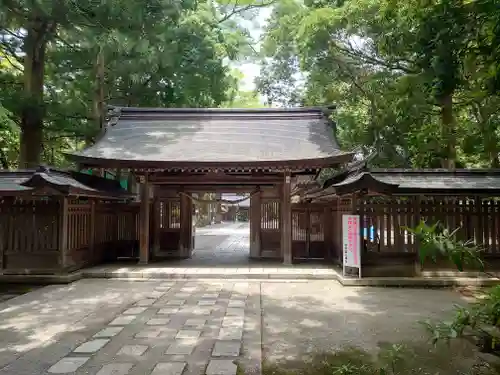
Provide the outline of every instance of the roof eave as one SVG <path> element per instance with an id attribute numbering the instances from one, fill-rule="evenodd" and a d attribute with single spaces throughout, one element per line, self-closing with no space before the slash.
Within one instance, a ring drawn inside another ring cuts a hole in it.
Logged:
<path id="1" fill-rule="evenodd" d="M 325 168 L 352 160 L 354 153 L 348 152 L 343 152 L 336 155 L 324 158 L 314 159 L 266 161 L 232 162 L 215 162 L 181 161 L 147 160 L 149 161 L 89 157 L 81 155 L 69 153 L 64 153 L 73 161 L 90 166 L 106 168 L 155 169 L 153 170 L 170 169 L 265 169 L 269 168 L 278 169 L 295 169 L 299 170 L 305 168 Z"/>
<path id="2" fill-rule="evenodd" d="M 383 181 L 376 179 L 371 173 L 363 172 L 358 175 L 356 179 L 351 182 L 347 183 L 340 183 L 332 186 L 336 194 L 340 196 L 360 192 L 366 193 L 368 192 L 372 192 L 380 194 L 394 194 L 398 189 L 399 185 L 387 183 Z"/>

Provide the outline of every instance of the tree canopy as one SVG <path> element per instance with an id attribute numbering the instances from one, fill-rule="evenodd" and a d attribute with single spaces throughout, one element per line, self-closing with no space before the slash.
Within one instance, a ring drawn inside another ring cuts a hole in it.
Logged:
<path id="1" fill-rule="evenodd" d="M 111 0 L 95 1 L 39 0 L 0 0 L 0 60 L 2 65 L 0 85 L 0 154 L 3 167 L 34 166 L 42 161 L 57 165 L 66 163 L 59 152 L 65 148 L 75 148 L 92 142 L 105 118 L 106 105 L 166 107 L 215 107 L 227 102 L 230 90 L 236 83 L 227 62 L 245 59 L 254 53 L 249 33 L 240 20 L 255 16 L 255 11 L 268 4 L 263 2 L 221 1 Z"/>
<path id="2" fill-rule="evenodd" d="M 283 0 L 275 6 L 264 36 L 262 74 L 256 82 L 260 92 L 277 105 L 313 105 L 336 104 L 338 108 L 336 115 L 339 137 L 343 146 L 349 148 L 362 147 L 365 152 L 379 151 L 379 164 L 394 166 L 435 167 L 453 168 L 457 166 L 498 167 L 499 135 L 498 128 L 500 103 L 498 99 L 500 16 L 500 9 L 496 0 L 411 0 L 406 2 L 390 0 Z"/>

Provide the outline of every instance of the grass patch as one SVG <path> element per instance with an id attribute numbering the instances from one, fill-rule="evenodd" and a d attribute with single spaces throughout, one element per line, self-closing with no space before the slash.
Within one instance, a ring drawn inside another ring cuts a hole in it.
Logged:
<path id="1" fill-rule="evenodd" d="M 417 344 L 380 344 L 380 350 L 375 355 L 361 349 L 353 347 L 344 348 L 335 352 L 327 353 L 316 353 L 302 361 L 288 361 L 276 363 L 263 363 L 262 375 L 489 375 L 500 374 L 500 368 L 479 358 L 466 341 L 449 345 L 441 345 L 434 347 L 426 343 Z"/>

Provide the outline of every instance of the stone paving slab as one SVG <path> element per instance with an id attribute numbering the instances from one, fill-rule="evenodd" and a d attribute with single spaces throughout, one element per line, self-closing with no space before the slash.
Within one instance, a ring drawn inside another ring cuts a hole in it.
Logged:
<path id="1" fill-rule="evenodd" d="M 229 360 L 211 360 L 206 370 L 206 375 L 236 375 L 237 371 L 237 365 L 233 361 Z"/>
<path id="2" fill-rule="evenodd" d="M 64 374 L 72 372 L 75 372 L 78 368 L 82 366 L 88 361 L 89 357 L 65 357 L 49 368 L 47 372 L 54 374 Z"/>
<path id="3" fill-rule="evenodd" d="M 107 364 L 102 367 L 97 373 L 96 375 L 126 375 L 128 374 L 130 370 L 134 365 L 133 363 L 114 363 L 110 364 Z"/>
<path id="4" fill-rule="evenodd" d="M 108 339 L 93 339 L 86 342 L 85 342 L 79 346 L 74 350 L 74 353 L 94 353 L 96 352 L 106 345 L 110 340 Z"/>
<path id="5" fill-rule="evenodd" d="M 165 363 L 160 363 L 156 365 L 151 375 L 181 375 L 186 367 L 186 363 L 184 362 L 169 362 Z"/>

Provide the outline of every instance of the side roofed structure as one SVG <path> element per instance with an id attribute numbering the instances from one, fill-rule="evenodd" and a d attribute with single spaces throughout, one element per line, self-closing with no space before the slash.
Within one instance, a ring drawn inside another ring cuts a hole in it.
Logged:
<path id="1" fill-rule="evenodd" d="M 455 170 L 437 169 L 400 169 L 396 168 L 388 169 L 368 168 L 369 158 L 351 163 L 344 169 L 325 181 L 321 189 L 315 188 L 304 194 L 304 199 L 314 202 L 327 200 L 340 196 L 355 194 L 412 196 L 410 195 L 469 195 L 498 196 L 500 192 L 500 169 L 459 169 Z"/>
<path id="2" fill-rule="evenodd" d="M 134 197 L 120 186 L 119 182 L 100 177 L 74 171 L 64 171 L 42 166 L 36 169 L 12 171 L 0 171 L 0 196 L 17 196 L 21 197 L 40 196 L 78 196 L 95 198 L 116 199 L 128 199 Z"/>

